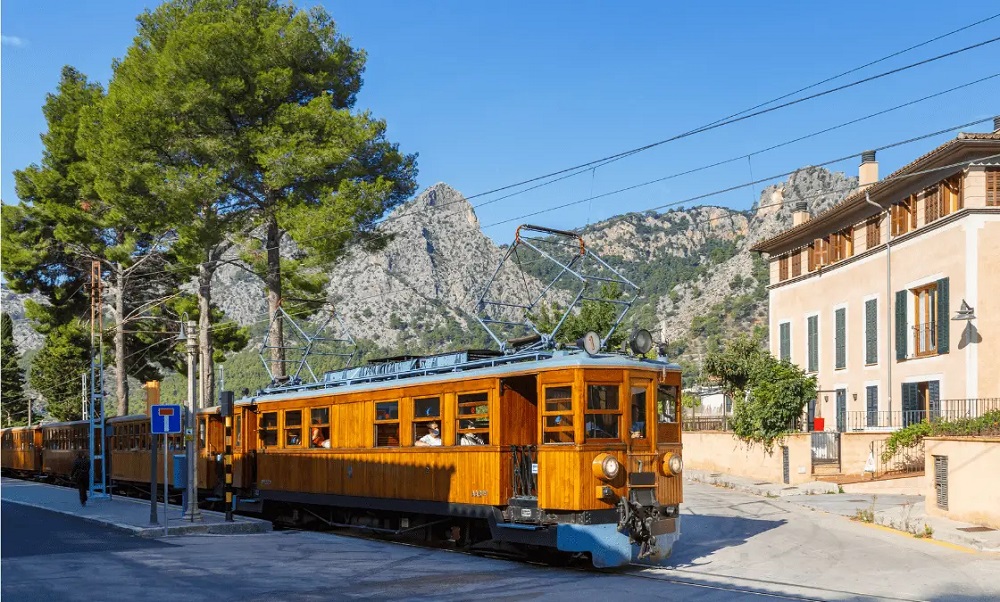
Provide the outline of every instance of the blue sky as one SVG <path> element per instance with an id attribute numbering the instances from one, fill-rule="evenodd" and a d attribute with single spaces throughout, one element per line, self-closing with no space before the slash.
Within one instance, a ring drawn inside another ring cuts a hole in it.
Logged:
<path id="1" fill-rule="evenodd" d="M 341 1 L 323 2 L 344 34 L 369 53 L 364 86 L 357 105 L 387 119 L 390 137 L 406 151 L 419 153 L 420 188 L 443 181 L 470 195 L 676 135 L 1000 12 L 989 3 L 963 5 L 962 10 L 942 10 L 939 2 L 843 2 L 832 4 L 797 2 L 636 3 L 580 2 L 532 3 Z M 1000 43 L 996 43 L 841 92 L 674 142 L 546 187 L 481 207 L 477 212 L 488 234 L 499 242 L 508 242 L 522 215 L 754 151 L 1000 72 Z M 42 104 L 57 82 L 61 66 L 69 63 L 106 86 L 113 58 L 123 56 L 135 31 L 134 15 L 156 3 L 137 1 L 51 3 L 22 0 L 5 0 L 2 5 L 2 130 L 0 134 L 0 181 L 4 203 L 16 201 L 12 171 L 41 160 Z M 645 209 L 765 177 L 1000 113 L 1000 82 L 998 78 L 783 148 L 708 170 L 523 220 L 559 228 L 572 228 L 624 212 Z M 998 18 L 809 91 L 819 91 L 999 36 Z M 954 135 L 947 134 L 879 153 L 882 176 Z M 698 202 L 747 209 L 765 183 Z M 859 159 L 854 158 L 829 167 L 855 176 Z M 984 123 L 968 130 L 989 131 Z"/>

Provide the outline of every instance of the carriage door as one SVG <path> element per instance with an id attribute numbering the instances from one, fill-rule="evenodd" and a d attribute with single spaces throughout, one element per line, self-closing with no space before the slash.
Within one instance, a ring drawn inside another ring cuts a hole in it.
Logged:
<path id="1" fill-rule="evenodd" d="M 524 376 L 501 379 L 500 420 L 502 425 L 498 441 L 505 454 L 509 454 L 509 459 L 511 470 L 511 483 L 508 498 L 537 498 L 537 422 L 538 418 L 537 377 L 533 375 Z"/>
<path id="2" fill-rule="evenodd" d="M 250 488 L 254 486 L 256 479 L 256 454 L 257 432 L 257 415 L 248 409 L 238 408 L 234 411 L 233 434 L 233 449 L 234 461 L 233 472 L 234 488 Z"/>

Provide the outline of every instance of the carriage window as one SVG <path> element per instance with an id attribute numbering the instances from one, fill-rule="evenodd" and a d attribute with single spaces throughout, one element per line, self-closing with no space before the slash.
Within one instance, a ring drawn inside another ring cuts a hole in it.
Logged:
<path id="1" fill-rule="evenodd" d="M 128 427 L 129 435 L 129 450 L 134 451 L 138 449 L 138 438 L 136 434 L 136 425 L 131 423 Z M 78 445 L 77 437 L 74 436 L 74 448 Z"/>
<path id="2" fill-rule="evenodd" d="M 678 388 L 676 385 L 671 385 L 659 384 L 657 388 L 657 405 L 658 421 L 661 423 L 673 423 L 677 421 L 677 412 Z"/>
<path id="3" fill-rule="evenodd" d="M 440 445 L 441 426 L 440 421 L 440 397 L 414 399 L 413 438 L 414 442 L 421 441 L 428 445 Z M 436 425 L 438 431 L 436 437 L 431 434 L 431 425 Z M 431 441 L 436 438 L 436 442 Z"/>
<path id="4" fill-rule="evenodd" d="M 631 415 L 630 438 L 647 438 L 647 422 L 646 418 L 647 406 L 647 385 L 641 381 L 633 381 L 631 387 Z"/>
<path id="5" fill-rule="evenodd" d="M 284 443 L 286 447 L 292 447 L 301 446 L 302 440 L 302 410 L 284 411 Z"/>
<path id="6" fill-rule="evenodd" d="M 489 427 L 488 392 L 458 395 L 458 403 L 456 439 L 456 445 L 484 445 L 489 444 Z"/>
<path id="7" fill-rule="evenodd" d="M 277 446 L 278 440 L 278 425 L 277 412 L 266 412 L 261 415 L 259 430 L 260 441 L 263 446 Z"/>
<path id="8" fill-rule="evenodd" d="M 200 449 L 204 449 L 206 444 L 206 427 L 207 419 L 203 418 L 198 421 L 198 445 Z"/>
<path id="9" fill-rule="evenodd" d="M 313 408 L 311 411 L 311 420 L 310 443 L 311 448 L 330 448 L 329 429 L 329 408 Z"/>
<path id="10" fill-rule="evenodd" d="M 399 447 L 399 432 L 398 401 L 375 403 L 376 414 L 375 419 L 375 447 Z"/>
<path id="11" fill-rule="evenodd" d="M 585 433 L 587 439 L 618 439 L 620 431 L 621 411 L 619 401 L 619 387 L 615 385 L 589 385 L 587 389 L 587 410 L 585 416 Z"/>
<path id="12" fill-rule="evenodd" d="M 242 413 L 238 413 L 235 417 L 234 425 L 233 430 L 233 434 L 235 438 L 235 448 L 240 449 L 242 445 Z"/>
<path id="13" fill-rule="evenodd" d="M 545 406 L 543 414 L 543 443 L 574 443 L 574 433 L 572 407 L 572 387 L 568 386 L 560 387 L 549 387 L 545 389 Z"/>

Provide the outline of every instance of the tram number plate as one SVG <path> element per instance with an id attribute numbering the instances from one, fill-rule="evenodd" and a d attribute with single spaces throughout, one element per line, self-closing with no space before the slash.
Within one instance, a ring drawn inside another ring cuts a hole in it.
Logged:
<path id="1" fill-rule="evenodd" d="M 531 473 L 534 474 L 538 474 L 538 464 L 536 463 L 532 463 L 531 466 Z"/>
<path id="2" fill-rule="evenodd" d="M 475 498 L 478 497 L 487 497 L 489 491 L 485 490 L 473 490 L 471 494 L 471 496 Z"/>

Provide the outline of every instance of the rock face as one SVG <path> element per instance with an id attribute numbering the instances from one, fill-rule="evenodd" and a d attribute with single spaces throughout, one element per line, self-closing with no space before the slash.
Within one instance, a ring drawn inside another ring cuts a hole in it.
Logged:
<path id="1" fill-rule="evenodd" d="M 678 350 L 690 355 L 704 350 L 707 338 L 751 330 L 754 324 L 766 321 L 766 271 L 748 250 L 753 244 L 790 227 L 793 203 L 804 200 L 813 216 L 838 202 L 856 186 L 856 179 L 809 166 L 796 172 L 786 182 L 763 189 L 758 205 L 749 212 L 706 206 L 660 213 L 653 212 L 626 214 L 587 227 L 581 232 L 588 245 L 642 289 L 644 297 L 635 309 L 633 321 L 652 330 L 657 339 L 680 343 Z M 430 351 L 489 341 L 472 316 L 483 287 L 505 251 L 482 233 L 472 205 L 456 190 L 441 182 L 423 191 L 415 199 L 396 209 L 381 227 L 395 237 L 381 253 L 349 255 L 331 270 L 328 297 L 354 337 L 368 339 L 387 350 Z M 267 320 L 265 297 L 261 285 L 239 268 L 227 267 L 218 271 L 214 284 L 214 300 L 237 322 L 265 327 Z M 542 280 L 511 267 L 498 274 L 495 287 L 501 298 L 541 290 Z M 18 296 L 4 289 L 4 309 L 14 315 L 19 344 L 37 348 L 42 340 L 24 322 Z M 703 327 L 706 321 L 718 322 L 721 326 Z"/>
<path id="2" fill-rule="evenodd" d="M 6 284 L 0 283 L 0 304 L 3 312 L 10 314 L 14 328 L 14 339 L 18 349 L 22 354 L 27 350 L 41 348 L 45 338 L 34 330 L 24 316 L 24 301 L 29 298 L 40 303 L 45 301 L 38 293 L 29 295 L 17 294 L 7 288 Z"/>

